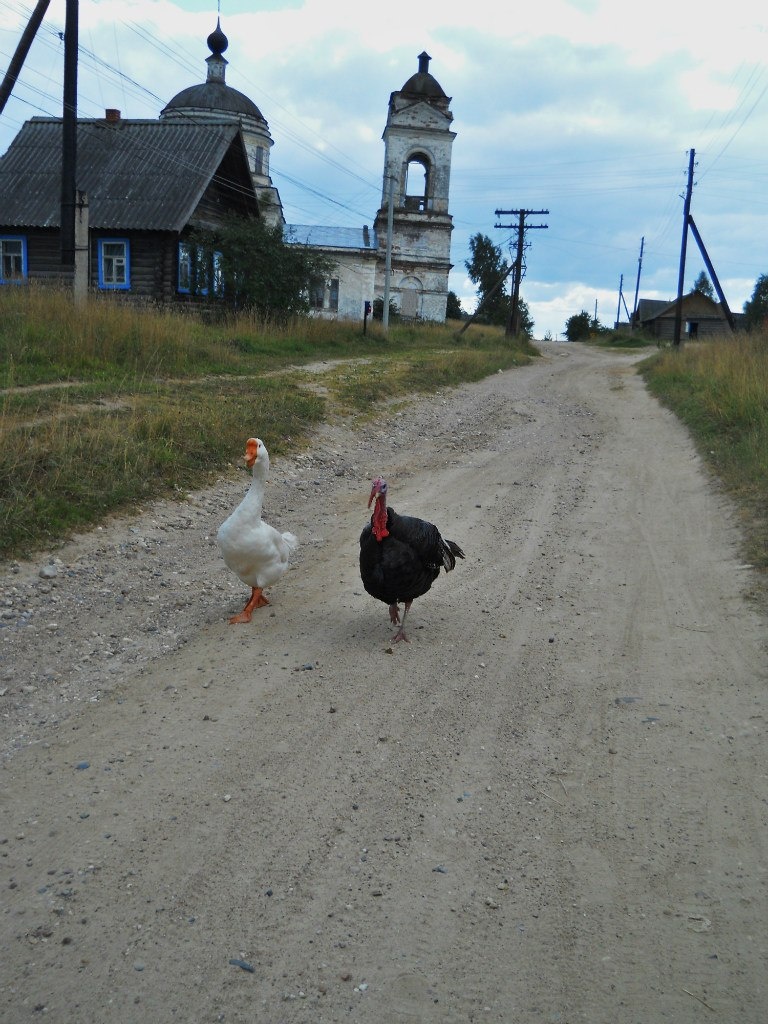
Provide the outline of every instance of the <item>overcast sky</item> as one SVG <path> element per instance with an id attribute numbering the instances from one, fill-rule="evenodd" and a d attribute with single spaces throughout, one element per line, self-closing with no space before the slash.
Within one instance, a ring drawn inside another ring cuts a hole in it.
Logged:
<path id="1" fill-rule="evenodd" d="M 612 326 L 619 309 L 620 279 L 627 308 L 633 308 L 643 238 L 639 296 L 672 300 L 676 295 L 689 151 L 697 153 L 692 213 L 732 311 L 739 312 L 768 266 L 768 14 L 758 0 L 733 0 L 710 15 L 706 6 L 648 0 L 641 5 L 620 0 L 542 0 L 526 5 L 484 0 L 455 4 L 425 0 L 394 0 L 377 5 L 348 0 L 221 0 L 221 26 L 229 40 L 227 82 L 253 99 L 268 122 L 274 141 L 270 167 L 289 223 L 371 226 L 382 199 L 383 141 L 389 95 L 418 70 L 418 53 L 431 54 L 430 70 L 452 100 L 454 141 L 450 196 L 453 223 L 451 287 L 470 311 L 476 294 L 464 268 L 470 236 L 481 231 L 508 252 L 512 236 L 494 210 L 549 210 L 528 220 L 548 227 L 528 232 L 522 292 L 535 322 L 535 336 L 562 336 L 567 318 L 584 310 Z M 208 35 L 216 26 L 217 0 L 80 0 L 79 116 L 101 116 L 106 107 L 118 107 L 126 118 L 154 118 L 179 90 L 205 80 Z M 65 0 L 52 0 L 24 68 L 0 120 L 0 153 L 4 153 L 24 121 L 37 114 L 60 116 Z M 0 0 L 0 67 L 7 68 L 34 6 L 33 0 Z M 693 237 L 689 237 L 685 290 L 705 267 Z"/>

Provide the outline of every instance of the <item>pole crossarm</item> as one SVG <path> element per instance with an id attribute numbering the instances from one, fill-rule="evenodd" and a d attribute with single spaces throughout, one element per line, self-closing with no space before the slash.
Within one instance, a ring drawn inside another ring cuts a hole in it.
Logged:
<path id="1" fill-rule="evenodd" d="M 525 231 L 533 229 L 548 229 L 548 224 L 526 224 L 526 217 L 548 215 L 549 210 L 530 210 L 524 209 L 506 210 L 498 209 L 494 211 L 496 217 L 517 215 L 519 223 L 506 225 L 496 223 L 495 228 L 513 229 L 517 231 L 517 251 L 516 258 L 511 268 L 514 272 L 512 284 L 511 306 L 505 333 L 507 337 L 518 336 L 520 332 L 520 287 L 523 274 L 523 255 L 525 244 Z"/>

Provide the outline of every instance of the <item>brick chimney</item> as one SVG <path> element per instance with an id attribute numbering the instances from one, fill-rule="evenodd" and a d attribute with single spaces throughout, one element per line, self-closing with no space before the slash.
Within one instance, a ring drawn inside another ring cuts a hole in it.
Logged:
<path id="1" fill-rule="evenodd" d="M 119 123 L 121 119 L 121 112 L 119 109 L 111 108 L 107 108 L 105 111 L 105 120 L 109 123 Z"/>

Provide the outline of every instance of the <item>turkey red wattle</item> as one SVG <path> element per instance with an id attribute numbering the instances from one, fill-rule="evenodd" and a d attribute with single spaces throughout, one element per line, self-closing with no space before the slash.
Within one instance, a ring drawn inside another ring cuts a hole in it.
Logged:
<path id="1" fill-rule="evenodd" d="M 372 519 L 372 527 L 373 533 L 377 541 L 381 541 L 390 534 L 387 528 L 387 509 L 385 500 L 383 496 L 379 495 L 376 499 Z"/>

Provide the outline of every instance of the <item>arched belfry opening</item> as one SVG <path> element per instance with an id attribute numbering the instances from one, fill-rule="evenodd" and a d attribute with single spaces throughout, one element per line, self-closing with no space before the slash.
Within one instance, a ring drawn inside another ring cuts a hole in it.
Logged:
<path id="1" fill-rule="evenodd" d="M 423 51 L 418 58 L 418 71 L 407 80 L 401 89 L 390 95 L 387 123 L 383 135 L 385 150 L 382 201 L 375 222 L 379 253 L 375 296 L 383 298 L 385 291 L 403 316 L 443 322 L 445 318 L 449 277 L 452 218 L 449 213 L 449 189 L 452 145 L 456 134 L 451 129 L 450 99 L 429 70 L 430 56 Z M 385 273 L 386 253 L 390 254 L 390 274 Z"/>
<path id="2" fill-rule="evenodd" d="M 431 180 L 431 160 L 425 153 L 415 153 L 409 157 L 405 167 L 403 194 L 403 205 L 406 209 L 424 211 L 430 208 Z"/>

